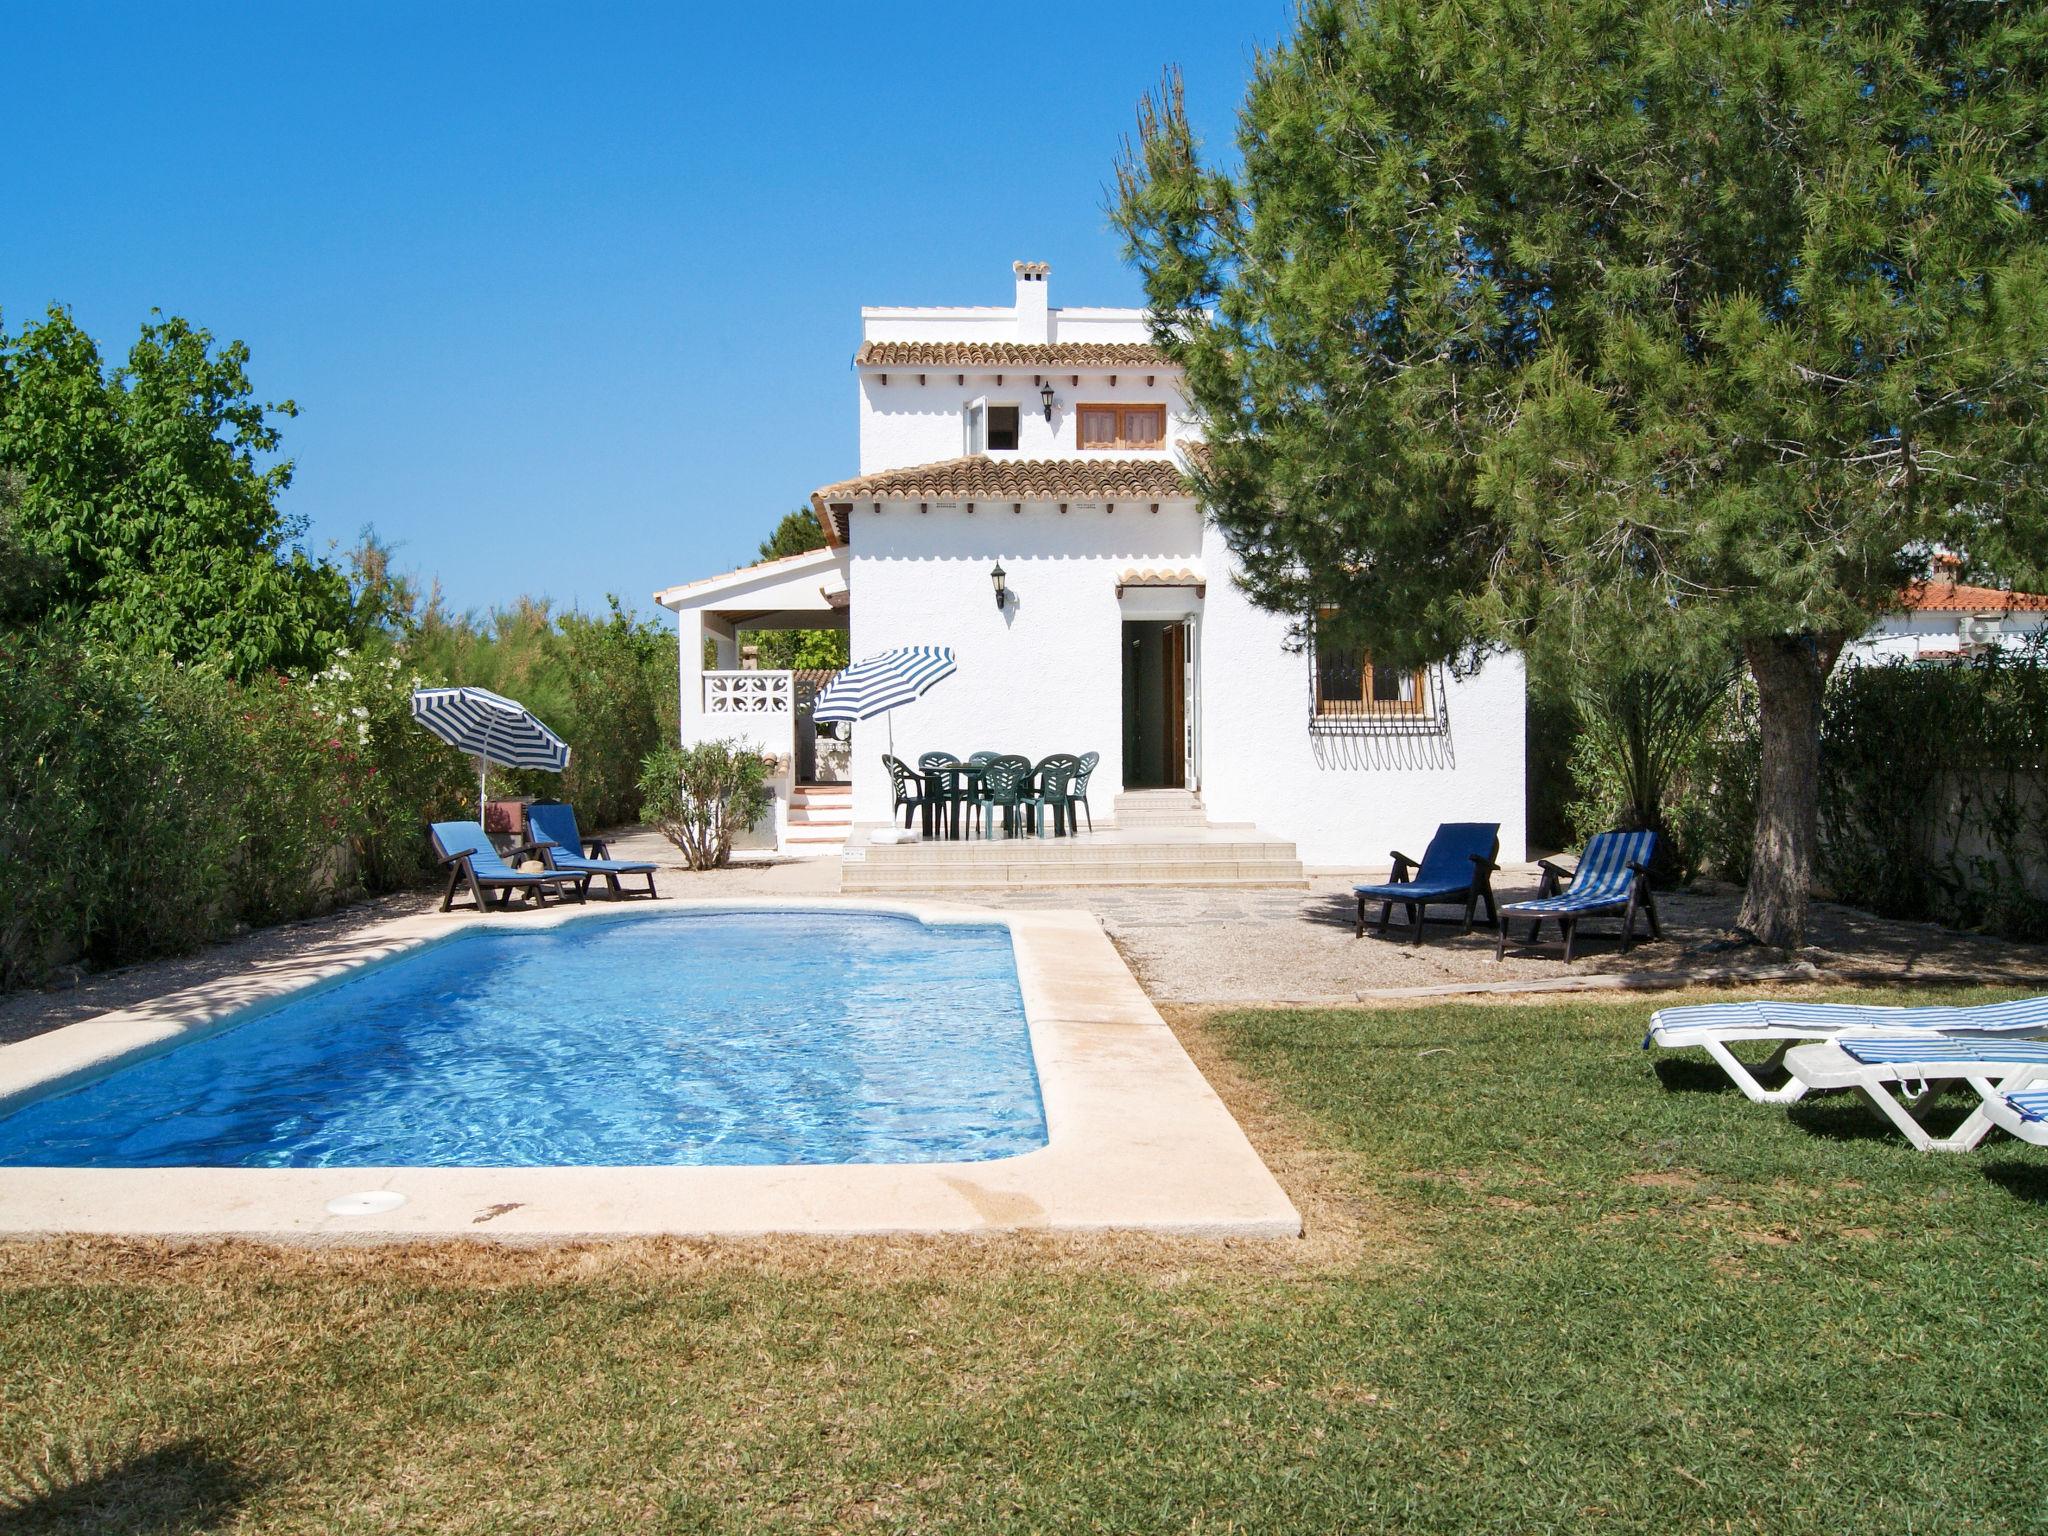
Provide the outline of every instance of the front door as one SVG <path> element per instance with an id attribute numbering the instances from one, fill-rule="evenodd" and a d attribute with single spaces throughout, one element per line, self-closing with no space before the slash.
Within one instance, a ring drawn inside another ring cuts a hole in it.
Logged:
<path id="1" fill-rule="evenodd" d="M 1127 789 L 1186 787 L 1191 737 L 1188 678 L 1191 661 L 1188 624 L 1180 620 L 1135 620 L 1122 623 L 1123 658 L 1124 784 Z"/>

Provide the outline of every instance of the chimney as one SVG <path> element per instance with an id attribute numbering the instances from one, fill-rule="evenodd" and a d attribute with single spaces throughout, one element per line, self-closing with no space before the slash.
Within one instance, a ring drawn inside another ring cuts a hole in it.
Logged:
<path id="1" fill-rule="evenodd" d="M 1018 342 L 1028 344 L 1044 344 L 1052 341 L 1052 320 L 1048 300 L 1049 263 L 1016 261 L 1013 265 L 1016 281 L 1015 315 Z"/>

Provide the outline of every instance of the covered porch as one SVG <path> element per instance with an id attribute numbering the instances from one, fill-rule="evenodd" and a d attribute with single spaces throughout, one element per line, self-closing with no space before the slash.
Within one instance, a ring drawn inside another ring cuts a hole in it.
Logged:
<path id="1" fill-rule="evenodd" d="M 850 820 L 851 732 L 816 728 L 810 706 L 831 672 L 760 668 L 752 664 L 742 637 L 747 632 L 799 630 L 848 630 L 850 611 L 846 549 L 825 548 L 761 563 L 657 592 L 654 600 L 676 614 L 678 627 L 680 739 L 684 745 L 727 738 L 748 741 L 772 762 L 773 813 L 734 846 L 837 855 Z"/>

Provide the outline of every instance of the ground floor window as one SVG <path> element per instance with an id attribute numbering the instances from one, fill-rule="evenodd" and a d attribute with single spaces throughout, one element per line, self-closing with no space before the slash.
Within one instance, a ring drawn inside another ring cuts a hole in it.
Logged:
<path id="1" fill-rule="evenodd" d="M 1403 733 L 1440 730 L 1445 724 L 1440 668 L 1400 666 L 1376 662 L 1367 650 L 1338 643 L 1311 626 L 1308 654 L 1311 668 L 1312 726 L 1319 729 L 1389 728 Z"/>

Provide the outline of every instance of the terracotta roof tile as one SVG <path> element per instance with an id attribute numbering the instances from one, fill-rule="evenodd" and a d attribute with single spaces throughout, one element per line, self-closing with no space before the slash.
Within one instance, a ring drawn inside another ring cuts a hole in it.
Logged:
<path id="1" fill-rule="evenodd" d="M 1116 581 L 1117 596 L 1121 597 L 1126 589 L 1135 587 L 1192 588 L 1200 595 L 1206 591 L 1206 581 L 1203 575 L 1186 566 L 1176 569 L 1146 568 L 1127 568 Z"/>
<path id="2" fill-rule="evenodd" d="M 863 343 L 854 360 L 857 367 L 913 369 L 926 368 L 1039 370 L 1044 372 L 1122 368 L 1164 370 L 1175 367 L 1158 348 L 1143 343 L 1053 343 L 869 341 Z"/>
<path id="3" fill-rule="evenodd" d="M 1902 594 L 1903 611 L 1977 613 L 2000 612 L 2048 612 L 2048 595 L 2016 592 L 1943 580 L 1916 583 Z"/>
<path id="4" fill-rule="evenodd" d="M 853 503 L 896 502 L 1064 503 L 1093 502 L 1145 504 L 1193 500 L 1193 492 L 1172 458 L 1163 455 L 1155 458 L 1104 458 L 1014 459 L 971 456 L 878 472 L 827 485 L 813 493 L 812 502 L 836 543 L 846 537 L 845 517 L 831 508 Z"/>

